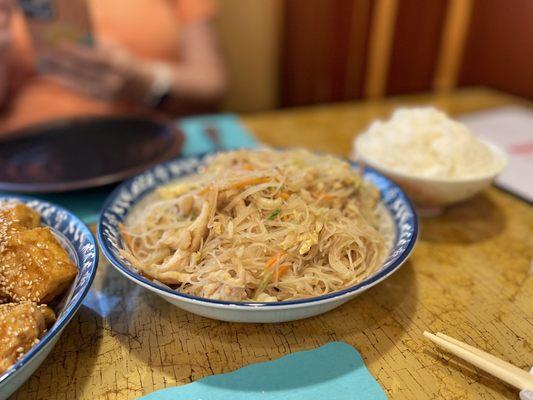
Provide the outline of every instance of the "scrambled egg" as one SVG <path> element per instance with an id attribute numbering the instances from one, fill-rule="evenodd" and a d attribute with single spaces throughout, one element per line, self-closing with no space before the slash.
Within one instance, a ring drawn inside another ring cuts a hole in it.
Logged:
<path id="1" fill-rule="evenodd" d="M 308 252 L 312 246 L 318 243 L 318 235 L 317 231 L 312 233 L 307 233 L 303 235 L 301 235 L 299 239 L 302 240 L 299 250 L 299 254 L 302 255 L 306 254 Z"/>
<path id="2" fill-rule="evenodd" d="M 198 264 L 200 262 L 202 255 L 200 251 L 199 251 L 192 253 L 191 257 L 194 264 Z"/>
<path id="3" fill-rule="evenodd" d="M 157 193 L 164 199 L 169 199 L 178 197 L 187 192 L 193 187 L 188 183 L 175 183 L 177 184 L 172 184 L 161 187 L 157 189 Z"/>

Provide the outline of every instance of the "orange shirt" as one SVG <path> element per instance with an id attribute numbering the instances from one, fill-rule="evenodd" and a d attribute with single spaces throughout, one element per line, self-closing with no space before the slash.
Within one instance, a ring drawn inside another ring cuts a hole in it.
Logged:
<path id="1" fill-rule="evenodd" d="M 180 39 L 184 26 L 211 17 L 213 13 L 212 3 L 208 0 L 87 0 L 90 12 L 95 40 L 106 39 L 121 44 L 135 56 L 148 59 L 179 61 Z M 0 130 L 4 131 L 18 128 L 30 124 L 54 119 L 84 115 L 104 115 L 128 111 L 132 109 L 124 104 L 100 101 L 64 88 L 43 75 L 35 74 L 35 55 L 24 17 L 21 12 L 15 12 L 12 23 L 13 45 L 11 51 L 12 68 L 9 76 L 10 84 L 13 88 L 7 107 L 0 116 Z"/>

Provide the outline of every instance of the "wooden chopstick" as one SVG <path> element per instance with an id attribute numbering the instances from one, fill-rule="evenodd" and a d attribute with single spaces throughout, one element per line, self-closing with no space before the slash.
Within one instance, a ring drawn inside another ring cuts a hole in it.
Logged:
<path id="1" fill-rule="evenodd" d="M 524 373 L 528 374 L 523 370 L 510 363 L 505 361 L 486 352 L 482 350 L 476 348 L 458 340 L 448 336 L 438 331 L 435 336 L 440 337 L 469 351 L 487 359 L 488 360 L 500 365 L 505 368 L 507 368 L 516 372 L 519 374 Z"/>
<path id="2" fill-rule="evenodd" d="M 533 376 L 527 372 L 494 356 L 445 335 L 441 333 L 436 335 L 426 331 L 422 334 L 436 344 L 451 353 L 467 361 L 477 367 L 511 385 L 519 389 L 533 390 Z"/>

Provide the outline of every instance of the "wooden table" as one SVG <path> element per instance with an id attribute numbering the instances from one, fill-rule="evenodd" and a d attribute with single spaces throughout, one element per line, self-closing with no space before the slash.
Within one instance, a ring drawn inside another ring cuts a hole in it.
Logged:
<path id="1" fill-rule="evenodd" d="M 440 217 L 421 220 L 421 236 L 413 255 L 400 270 L 384 282 L 337 309 L 321 316 L 291 323 L 267 325 L 218 322 L 184 312 L 123 278 L 106 261 L 102 260 L 93 288 L 79 312 L 65 330 L 55 349 L 39 369 L 15 395 L 14 399 L 131 399 L 165 387 L 185 384 L 209 375 L 231 371 L 254 362 L 271 360 L 295 351 L 314 348 L 332 341 L 344 341 L 357 348 L 374 376 L 392 399 L 517 399 L 516 391 L 438 351 L 421 336 L 422 330 L 441 331 L 491 352 L 523 368 L 533 365 L 533 278 L 531 268 L 533 253 L 533 210 L 528 204 L 494 187 L 470 201 L 452 208 Z M 246 124 L 264 142 L 277 146 L 299 146 L 348 155 L 353 135 L 375 118 L 385 116 L 399 104 L 433 104 L 453 114 L 518 103 L 517 99 L 490 91 L 478 89 L 437 96 L 400 97 L 382 101 L 344 104 L 264 113 L 242 117 Z"/>

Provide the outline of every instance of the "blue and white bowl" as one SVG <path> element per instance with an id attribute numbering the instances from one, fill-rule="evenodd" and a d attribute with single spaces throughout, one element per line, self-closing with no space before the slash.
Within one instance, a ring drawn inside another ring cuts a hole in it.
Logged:
<path id="1" fill-rule="evenodd" d="M 210 318 L 227 321 L 241 322 L 268 323 L 288 321 L 311 317 L 328 311 L 342 304 L 385 279 L 399 268 L 413 250 L 418 232 L 417 218 L 412 205 L 408 198 L 398 186 L 375 170 L 368 168 L 364 170 L 363 175 L 365 179 L 373 183 L 380 191 L 383 205 L 392 218 L 395 233 L 389 255 L 377 272 L 356 285 L 330 294 L 298 300 L 264 303 L 252 302 L 234 302 L 208 299 L 177 292 L 166 286 L 154 282 L 141 275 L 119 252 L 124 245 L 119 226 L 138 202 L 157 187 L 179 178 L 196 172 L 199 167 L 205 163 L 206 156 L 197 156 L 175 160 L 155 167 L 121 184 L 108 198 L 103 207 L 98 224 L 98 240 L 103 253 L 116 268 L 127 278 L 184 310 Z M 356 168 L 358 164 L 351 164 Z"/>
<path id="2" fill-rule="evenodd" d="M 78 273 L 70 288 L 63 296 L 56 311 L 57 319 L 53 326 L 48 330 L 38 343 L 8 370 L 0 375 L 0 399 L 7 398 L 24 383 L 39 366 L 54 347 L 65 327 L 76 313 L 89 289 L 95 275 L 98 263 L 98 253 L 95 238 L 88 227 L 72 213 L 56 205 L 38 199 L 22 196 L 0 196 L 0 202 L 7 201 L 15 201 L 23 203 L 41 214 L 41 225 L 49 227 L 78 268 Z"/>

